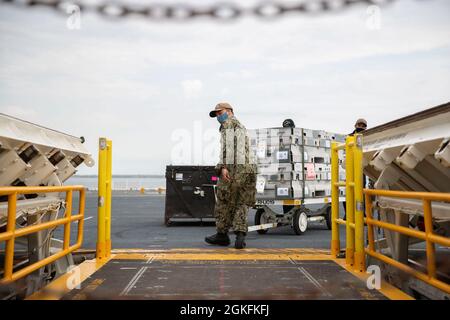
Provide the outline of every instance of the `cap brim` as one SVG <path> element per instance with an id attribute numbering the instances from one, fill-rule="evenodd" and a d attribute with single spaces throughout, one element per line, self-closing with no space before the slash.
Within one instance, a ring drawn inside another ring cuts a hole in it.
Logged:
<path id="1" fill-rule="evenodd" d="M 209 116 L 213 118 L 217 116 L 217 110 L 214 110 L 210 112 L 209 115 Z"/>

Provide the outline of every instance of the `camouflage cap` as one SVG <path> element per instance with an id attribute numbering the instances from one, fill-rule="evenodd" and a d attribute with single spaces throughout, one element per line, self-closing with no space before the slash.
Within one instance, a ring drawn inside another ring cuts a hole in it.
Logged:
<path id="1" fill-rule="evenodd" d="M 357 120 L 355 124 L 355 127 L 359 125 L 365 125 L 363 126 L 367 127 L 367 121 L 365 119 L 361 118 Z"/>
<path id="2" fill-rule="evenodd" d="M 231 105 L 228 103 L 224 102 L 222 103 L 218 103 L 215 108 L 214 110 L 210 111 L 209 116 L 211 117 L 215 117 L 217 116 L 217 112 L 226 109 L 231 109 L 229 110 L 233 111 L 233 109 Z"/>

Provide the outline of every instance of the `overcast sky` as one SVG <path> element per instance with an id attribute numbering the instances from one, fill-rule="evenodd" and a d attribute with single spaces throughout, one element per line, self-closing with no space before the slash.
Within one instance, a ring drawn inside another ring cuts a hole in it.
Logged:
<path id="1" fill-rule="evenodd" d="M 78 136 L 85 136 L 87 147 L 96 159 L 98 136 L 106 136 L 113 140 L 114 148 L 113 173 L 118 174 L 162 174 L 168 163 L 213 164 L 218 160 L 208 152 L 217 147 L 218 123 L 207 115 L 217 102 L 227 101 L 234 106 L 236 115 L 247 128 L 280 126 L 283 119 L 293 118 L 297 126 L 341 133 L 349 133 L 356 119 L 364 116 L 372 126 L 450 101 L 450 0 L 398 0 L 392 5 L 381 8 L 379 19 L 364 4 L 343 13 L 317 16 L 292 15 L 268 23 L 249 16 L 230 24 L 222 24 L 206 19 L 189 23 L 152 23 L 137 19 L 112 22 L 90 13 L 81 14 L 81 30 L 71 30 L 66 27 L 67 18 L 46 9 L 22 9 L 0 4 L 0 111 L 21 118 Z M 97 167 L 80 169 L 81 174 L 96 174 Z M 180 151 L 185 158 L 178 158 Z"/>

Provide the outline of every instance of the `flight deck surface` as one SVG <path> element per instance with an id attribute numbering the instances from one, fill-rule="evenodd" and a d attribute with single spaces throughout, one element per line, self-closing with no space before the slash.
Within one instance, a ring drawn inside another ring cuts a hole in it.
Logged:
<path id="1" fill-rule="evenodd" d="M 30 299 L 94 300 L 101 299 L 166 300 L 170 299 L 185 300 L 261 300 L 292 300 L 353 299 L 358 300 L 411 299 L 405 294 L 383 281 L 381 290 L 369 289 L 366 284 L 366 276 L 358 276 L 345 266 L 343 259 L 333 259 L 327 250 L 313 249 L 249 249 L 245 250 L 225 249 L 206 250 L 200 249 L 175 249 L 171 250 L 140 251 L 136 250 L 116 250 L 108 260 L 100 264 L 94 260 L 87 261 L 80 265 L 81 277 L 79 286 L 71 290 L 62 290 L 56 295 L 58 284 L 61 289 L 71 275 L 65 275 L 46 288 L 35 294 Z"/>

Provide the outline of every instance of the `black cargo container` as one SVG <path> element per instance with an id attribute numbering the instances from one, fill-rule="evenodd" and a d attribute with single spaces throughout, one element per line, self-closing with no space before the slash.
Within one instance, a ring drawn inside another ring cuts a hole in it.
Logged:
<path id="1" fill-rule="evenodd" d="M 202 221 L 204 220 L 213 221 L 214 217 L 215 195 L 215 189 L 218 179 L 213 166 L 166 166 L 166 191 L 165 214 L 165 224 L 168 225 L 175 221 Z"/>

